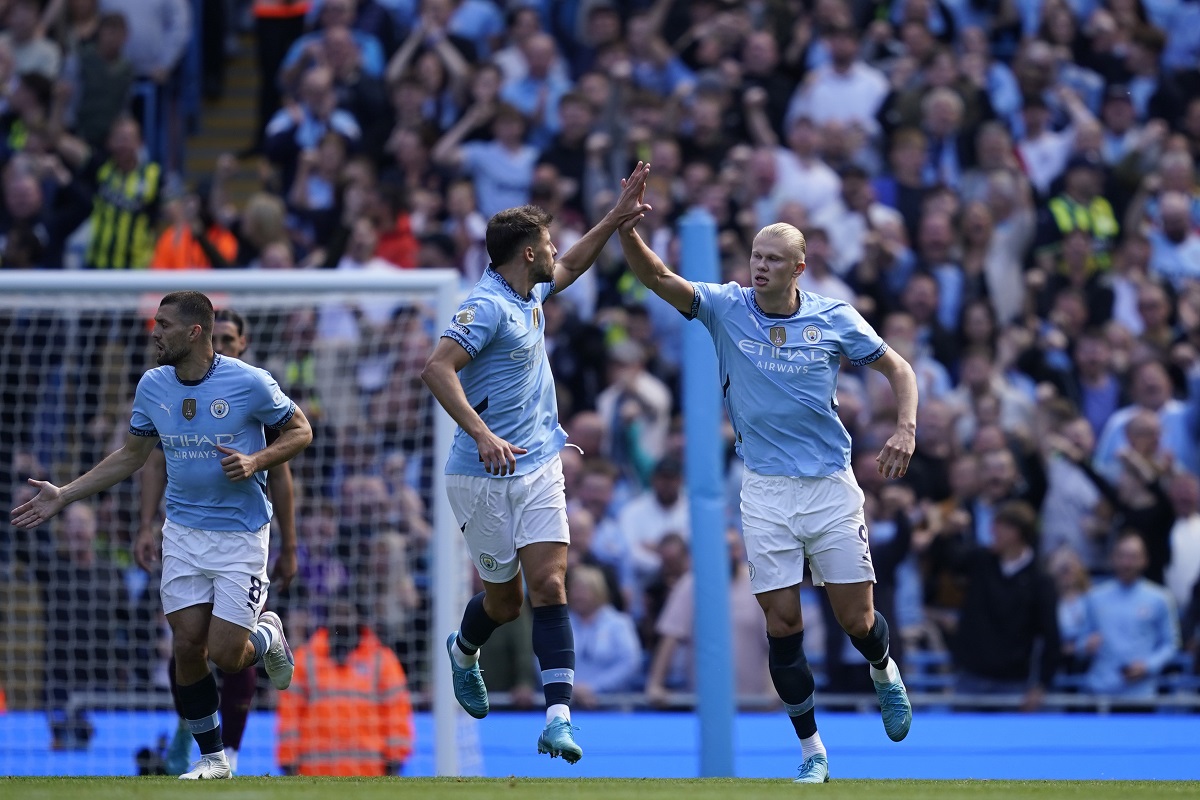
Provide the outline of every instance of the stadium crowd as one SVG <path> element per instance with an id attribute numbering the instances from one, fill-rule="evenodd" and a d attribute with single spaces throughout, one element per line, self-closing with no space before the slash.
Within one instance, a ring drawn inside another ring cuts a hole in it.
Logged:
<path id="1" fill-rule="evenodd" d="M 885 380 L 868 370 L 842 367 L 837 410 L 852 435 L 879 579 L 876 602 L 900 630 L 893 643 L 912 687 L 1021 695 L 1029 708 L 1058 689 L 1146 701 L 1200 673 L 1200 124 L 1200 4 L 1192 0 L 690 0 L 333 0 L 256 4 L 262 134 L 243 157 L 256 159 L 262 188 L 238 206 L 228 190 L 238 160 L 223 156 L 214 174 L 177 182 L 147 158 L 120 82 L 139 69 L 119 53 L 135 25 L 100 2 L 71 2 L 63 40 L 40 34 L 37 0 L 9 0 L 0 45 L 3 268 L 62 268 L 74 240 L 82 268 L 396 269 L 457 268 L 470 286 L 488 265 L 483 232 L 496 210 L 531 202 L 554 213 L 554 243 L 564 251 L 602 214 L 634 161 L 652 163 L 642 236 L 678 270 L 677 219 L 696 206 L 716 219 L 723 280 L 747 281 L 745 255 L 758 228 L 782 220 L 804 231 L 808 251 L 801 289 L 851 302 L 916 370 L 921 392 L 916 455 L 904 480 L 882 483 L 873 462 L 896 415 Z M 572 540 L 569 585 L 577 652 L 575 695 L 583 706 L 632 691 L 657 704 L 691 688 L 692 586 L 680 387 L 683 317 L 636 284 L 614 243 L 571 291 L 546 304 L 546 341 L 571 447 L 563 451 Z M 306 410 L 317 439 L 295 463 L 301 577 L 278 602 L 298 640 L 324 623 L 329 602 L 349 584 L 381 640 L 397 651 L 418 697 L 427 682 L 429 516 L 431 403 L 418 374 L 441 324 L 410 306 L 367 305 L 300 310 L 279 320 L 250 310 L 253 355 Z M 729 545 L 739 696 L 768 694 L 764 624 L 750 594 L 738 529 L 739 466 L 727 428 Z M 55 607 L 54 576 L 84 569 L 73 541 L 108 534 L 114 558 L 135 533 L 133 489 L 69 517 L 57 531 L 62 554 L 33 562 Z M 865 671 L 839 668 L 852 651 L 819 593 L 804 590 L 808 638 L 827 690 L 867 691 Z M 504 644 L 529 631 L 516 624 L 499 631 L 482 655 L 488 688 L 528 705 L 537 678 L 526 647 Z M 18 431 L 9 457 L 11 479 L 48 469 Z M 89 442 L 124 432 L 120 410 L 87 424 Z M 96 566 L 96 592 L 125 587 Z M 5 353 L 8 375 L 24 368 Z"/>

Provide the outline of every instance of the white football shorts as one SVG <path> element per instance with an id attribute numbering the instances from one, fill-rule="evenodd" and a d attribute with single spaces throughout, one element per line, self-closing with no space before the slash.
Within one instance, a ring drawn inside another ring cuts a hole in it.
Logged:
<path id="1" fill-rule="evenodd" d="M 805 558 L 809 559 L 814 585 L 874 582 L 875 576 L 869 548 L 863 505 L 864 495 L 850 470 L 843 470 L 824 477 L 765 476 L 746 469 L 742 479 L 741 508 L 752 590 L 756 594 L 797 585 L 802 581 Z"/>
<path id="2" fill-rule="evenodd" d="M 270 524 L 251 532 L 210 531 L 191 528 L 167 520 L 163 526 L 162 574 L 160 592 L 164 610 L 167 614 L 198 604 L 213 604 L 213 616 L 252 630 L 265 604 L 269 585 L 267 570 Z"/>
<path id="3" fill-rule="evenodd" d="M 517 575 L 519 568 L 517 551 L 526 545 L 537 542 L 570 542 L 566 513 L 565 485 L 560 458 L 556 456 L 533 472 L 522 476 L 498 478 L 450 474 L 446 476 L 447 493 L 451 507 L 465 539 L 476 569 L 483 580 L 489 583 L 505 583 Z"/>

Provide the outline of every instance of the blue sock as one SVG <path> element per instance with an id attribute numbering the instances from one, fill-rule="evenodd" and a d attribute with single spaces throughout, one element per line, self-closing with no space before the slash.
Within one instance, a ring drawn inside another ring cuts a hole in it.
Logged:
<path id="1" fill-rule="evenodd" d="M 557 705 L 569 706 L 572 698 L 575 659 L 573 634 L 566 604 L 533 608 L 533 620 L 532 639 L 534 652 L 539 661 L 544 689 L 546 708 Z"/>
<path id="2" fill-rule="evenodd" d="M 183 711 L 184 721 L 199 746 L 201 754 L 206 755 L 222 751 L 223 747 L 221 730 L 218 716 L 219 696 L 214 675 L 210 671 L 204 678 L 194 684 L 178 687 L 180 705 Z"/>
<path id="3" fill-rule="evenodd" d="M 874 622 L 866 637 L 860 638 L 850 637 L 852 644 L 871 664 L 875 669 L 883 670 L 888 666 L 890 640 L 888 623 L 880 612 L 874 611 Z"/>
<path id="4" fill-rule="evenodd" d="M 492 634 L 501 625 L 487 615 L 484 605 L 485 593 L 481 592 L 471 598 L 466 607 L 462 619 L 457 640 L 458 647 L 468 655 L 472 655 L 485 644 Z"/>
<path id="5" fill-rule="evenodd" d="M 803 631 L 789 636 L 777 637 L 768 636 L 769 648 L 769 667 L 772 680 L 799 738 L 806 739 L 817 733 L 815 718 L 815 680 L 803 650 Z"/>

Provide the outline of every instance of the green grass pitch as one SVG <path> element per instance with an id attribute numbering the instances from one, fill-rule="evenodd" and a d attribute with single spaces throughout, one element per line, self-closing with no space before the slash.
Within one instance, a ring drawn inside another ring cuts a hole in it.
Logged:
<path id="1" fill-rule="evenodd" d="M 796 786 L 785 780 L 711 780 L 507 779 L 332 779 L 239 777 L 231 781 L 183 783 L 173 778 L 0 778 L 0 797 L 26 800 L 172 800 L 176 798 L 227 798 L 239 800 L 316 800 L 333 797 L 339 800 L 543 800 L 681 800 L 749 800 L 811 796 L 842 798 L 882 797 L 892 800 L 939 798 L 989 798 L 1054 800 L 1064 798 L 1131 800 L 1137 798 L 1197 797 L 1200 793 L 1200 782 L 995 781 L 922 781 L 836 780 L 824 786 Z"/>

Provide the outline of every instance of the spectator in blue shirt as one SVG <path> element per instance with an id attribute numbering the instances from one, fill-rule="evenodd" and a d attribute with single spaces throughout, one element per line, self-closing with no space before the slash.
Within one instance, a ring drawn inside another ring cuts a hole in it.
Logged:
<path id="1" fill-rule="evenodd" d="M 383 76 L 386 60 L 384 48 L 378 38 L 355 27 L 357 12 L 357 0 L 325 0 L 319 16 L 320 28 L 302 36 L 291 45 L 281 66 L 280 80 L 286 86 L 294 81 L 298 70 L 302 70 L 319 62 L 324 43 L 325 34 L 330 28 L 349 27 L 361 53 L 361 68 L 365 74 L 377 78 Z"/>
<path id="2" fill-rule="evenodd" d="M 570 616 L 575 638 L 576 655 L 574 692 L 576 702 L 585 707 L 595 705 L 598 695 L 635 690 L 639 682 L 643 664 L 643 657 L 634 622 L 628 614 L 618 611 L 610 604 L 605 576 L 597 567 L 578 565 L 572 568 L 568 576 Z"/>
<path id="3" fill-rule="evenodd" d="M 555 43 L 550 35 L 538 32 L 522 43 L 521 50 L 526 68 L 524 76 L 505 85 L 500 93 L 502 99 L 522 112 L 531 122 L 530 143 L 542 150 L 548 146 L 560 127 L 558 108 L 561 98 L 570 91 L 572 83 L 554 70 L 559 58 Z"/>
<path id="4" fill-rule="evenodd" d="M 265 152 L 268 158 L 281 168 L 284 193 L 289 191 L 302 153 L 315 150 L 328 133 L 337 133 L 343 137 L 352 151 L 357 148 L 361 138 L 361 129 L 357 120 L 348 112 L 337 108 L 337 98 L 332 71 L 327 67 L 316 67 L 304 75 L 300 91 L 300 102 L 286 107 L 277 112 L 267 125 L 265 132 Z"/>
<path id="5" fill-rule="evenodd" d="M 528 203 L 538 151 L 524 141 L 527 123 L 520 111 L 503 103 L 496 110 L 476 104 L 438 142 L 432 152 L 433 161 L 442 166 L 457 169 L 474 181 L 479 211 L 487 218 L 504 209 Z M 486 121 L 492 115 L 494 140 L 460 143 L 467 132 Z"/>
<path id="6" fill-rule="evenodd" d="M 1156 693 L 1156 680 L 1179 651 L 1180 641 L 1179 624 L 1175 605 L 1165 588 L 1142 577 L 1148 563 L 1146 549 L 1141 536 L 1133 533 L 1121 536 L 1114 547 L 1112 561 L 1115 578 L 1093 588 L 1087 595 L 1087 621 L 1079 649 L 1093 659 L 1084 681 L 1089 691 L 1100 694 L 1152 698 Z"/>

